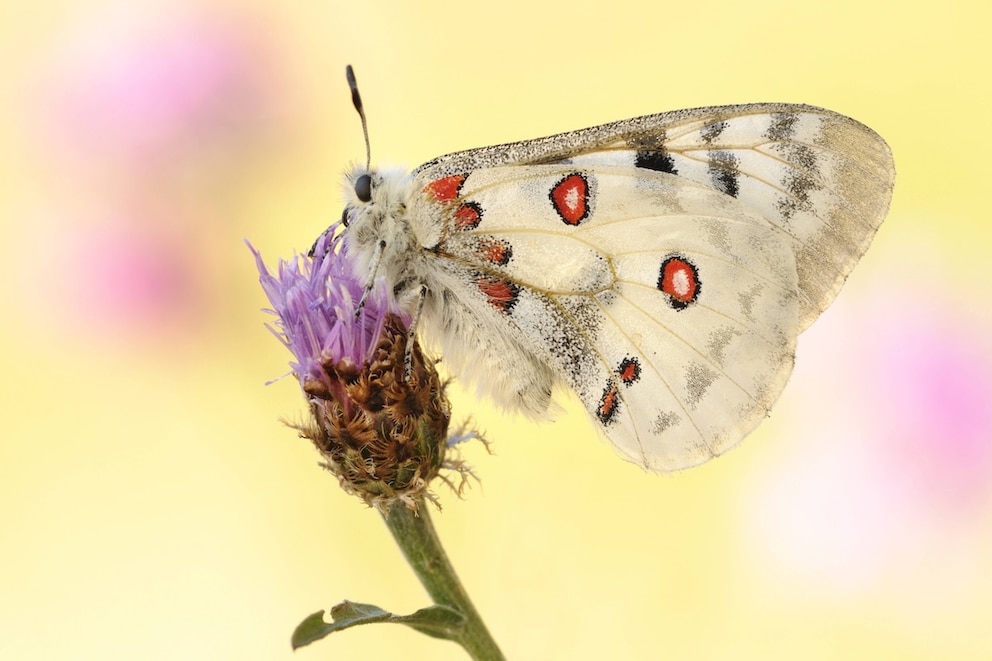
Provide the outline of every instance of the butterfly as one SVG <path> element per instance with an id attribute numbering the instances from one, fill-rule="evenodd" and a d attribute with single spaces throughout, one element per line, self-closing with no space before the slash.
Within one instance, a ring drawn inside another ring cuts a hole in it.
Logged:
<path id="1" fill-rule="evenodd" d="M 449 369 L 507 410 L 547 419 L 554 390 L 562 386 L 575 392 L 595 424 L 625 458 L 652 471 L 669 472 L 698 465 L 736 445 L 767 416 L 792 371 L 797 338 L 835 298 L 887 213 L 895 179 L 890 147 L 873 130 L 841 114 L 808 105 L 759 103 L 689 109 L 644 116 L 532 140 L 466 150 L 435 158 L 411 171 L 356 166 L 345 174 L 344 251 L 356 274 L 368 274 L 367 292 L 381 277 L 399 304 L 413 315 L 417 336 L 442 355 Z M 347 75 L 365 134 L 368 159 L 368 131 L 352 69 Z"/>

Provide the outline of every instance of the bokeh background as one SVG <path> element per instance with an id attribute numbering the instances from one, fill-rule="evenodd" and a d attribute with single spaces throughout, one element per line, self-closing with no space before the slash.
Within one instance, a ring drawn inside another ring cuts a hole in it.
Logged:
<path id="1" fill-rule="evenodd" d="M 478 444 L 464 450 L 482 480 L 461 500 L 442 490 L 443 512 L 434 518 L 463 580 L 509 659 L 983 659 L 992 657 L 992 318 L 990 311 L 988 176 L 992 8 L 986 1 L 904 2 L 553 2 L 506 0 L 496 3 L 213 0 L 158 2 L 21 0 L 0 8 L 0 265 L 0 360 L 0 659 L 462 659 L 458 647 L 392 624 L 352 629 L 293 654 L 289 634 L 302 617 L 347 597 L 408 613 L 428 603 L 375 512 L 341 493 L 310 447 L 278 420 L 299 418 L 304 404 L 292 379 L 264 385 L 287 371 L 288 353 L 264 330 L 263 299 L 245 236 L 272 262 L 302 249 L 340 212 L 339 172 L 365 152 L 342 72 L 355 65 L 368 112 L 374 162 L 413 165 L 448 151 L 537 136 L 678 107 L 775 100 L 836 108 L 874 127 L 893 147 L 899 173 L 891 215 L 835 305 L 801 338 L 795 375 L 771 418 L 738 449 L 704 467 L 671 477 L 652 476 L 620 460 L 573 406 L 557 425 L 525 425 L 455 392 L 456 415 L 472 417 L 494 443 L 491 456 Z"/>

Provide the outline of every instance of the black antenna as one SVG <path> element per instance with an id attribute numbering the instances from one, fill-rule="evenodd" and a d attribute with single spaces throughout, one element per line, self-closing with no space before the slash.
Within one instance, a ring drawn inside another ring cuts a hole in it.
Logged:
<path id="1" fill-rule="evenodd" d="M 370 145 L 368 136 L 367 123 L 361 98 L 358 90 L 357 83 L 353 69 L 351 65 L 346 65 L 346 77 L 351 91 L 353 104 L 361 119 L 366 148 L 367 161 L 366 162 L 366 169 L 370 168 Z"/>

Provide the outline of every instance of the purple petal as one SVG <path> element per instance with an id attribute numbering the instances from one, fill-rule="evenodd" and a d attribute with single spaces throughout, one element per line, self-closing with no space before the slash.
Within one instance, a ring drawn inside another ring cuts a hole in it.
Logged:
<path id="1" fill-rule="evenodd" d="M 258 250 L 246 241 L 256 261 L 260 283 L 272 306 L 268 311 L 278 317 L 270 330 L 290 349 L 296 360 L 291 366 L 301 380 L 312 378 L 327 379 L 321 366 L 328 358 L 335 362 L 346 359 L 360 365 L 369 359 L 381 332 L 386 315 L 390 313 L 402 314 L 381 283 L 367 299 L 361 314 L 356 317 L 357 304 L 364 290 L 363 282 L 352 273 L 349 264 L 341 249 L 341 238 L 336 225 L 318 240 L 313 258 L 297 254 L 290 261 L 279 260 L 276 277 L 268 271 Z"/>

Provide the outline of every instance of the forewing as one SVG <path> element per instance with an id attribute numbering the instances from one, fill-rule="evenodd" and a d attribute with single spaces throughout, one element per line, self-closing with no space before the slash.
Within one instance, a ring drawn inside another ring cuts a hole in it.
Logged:
<path id="1" fill-rule="evenodd" d="M 780 104 L 751 104 L 683 110 L 641 117 L 539 139 L 460 152 L 441 157 L 418 168 L 416 174 L 426 182 L 483 168 L 513 164 L 568 163 L 578 166 L 621 166 L 669 173 L 704 185 L 738 200 L 787 234 L 795 257 L 800 301 L 800 328 L 805 328 L 829 305 L 868 246 L 888 210 L 894 179 L 894 167 L 889 147 L 874 131 L 850 118 L 813 106 Z"/>
<path id="2" fill-rule="evenodd" d="M 734 445 L 763 418 L 785 384 L 791 367 L 799 320 L 796 267 L 789 235 L 733 197 L 670 173 L 627 167 L 550 164 L 485 168 L 414 182 L 424 192 L 408 211 L 413 222 L 422 217 L 444 218 L 439 240 L 429 250 L 446 271 L 459 274 L 460 287 L 450 288 L 465 310 L 486 307 L 495 332 L 517 339 L 577 394 L 597 424 L 626 457 L 652 470 L 671 471 L 701 463 Z"/>

